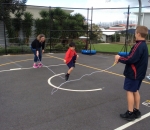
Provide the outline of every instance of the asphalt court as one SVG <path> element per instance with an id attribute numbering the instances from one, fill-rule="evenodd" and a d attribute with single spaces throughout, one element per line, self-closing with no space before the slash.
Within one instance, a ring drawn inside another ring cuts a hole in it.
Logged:
<path id="1" fill-rule="evenodd" d="M 64 53 L 60 54 L 45 54 L 44 53 L 42 63 L 50 68 L 44 67 L 37 69 L 32 68 L 33 59 L 33 55 L 27 55 L 1 56 L 0 60 L 0 122 L 1 130 L 112 130 L 117 129 L 136 130 L 140 130 L 144 128 L 144 130 L 149 130 L 150 111 L 150 107 L 142 104 L 144 102 L 150 99 L 149 92 L 150 94 L 150 82 L 144 78 L 140 91 L 141 97 L 141 106 L 142 118 L 132 122 L 128 122 L 120 118 L 118 114 L 123 113 L 127 110 L 126 95 L 125 91 L 122 88 L 124 80 L 123 72 L 124 66 L 123 64 L 118 64 L 106 71 L 94 73 L 94 74 L 84 77 L 80 80 L 78 80 L 83 75 L 106 69 L 112 65 L 114 61 L 114 55 L 99 54 L 90 56 L 79 54 L 80 56 L 74 70 L 70 76 L 69 80 L 76 80 L 65 84 L 61 86 L 61 89 L 54 89 L 48 82 L 51 77 L 50 83 L 57 87 L 64 82 L 64 74 L 61 74 L 62 78 L 56 75 L 63 73 L 66 73 L 68 68 L 63 62 Z M 54 90 L 58 90 L 52 95 L 50 94 Z M 147 76 L 150 72 L 150 69 L 147 70 Z M 50 71 L 51 69 L 55 74 Z"/>

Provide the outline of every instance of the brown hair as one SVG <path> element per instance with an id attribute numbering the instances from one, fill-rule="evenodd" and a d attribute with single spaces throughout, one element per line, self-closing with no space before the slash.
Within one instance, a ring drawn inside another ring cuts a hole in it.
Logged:
<path id="1" fill-rule="evenodd" d="M 40 41 L 41 38 L 46 36 L 44 34 L 40 34 L 37 36 L 37 40 Z"/>
<path id="2" fill-rule="evenodd" d="M 140 34 L 142 38 L 146 38 L 148 34 L 148 28 L 145 26 L 137 26 L 136 30 L 137 31 L 135 32 Z"/>

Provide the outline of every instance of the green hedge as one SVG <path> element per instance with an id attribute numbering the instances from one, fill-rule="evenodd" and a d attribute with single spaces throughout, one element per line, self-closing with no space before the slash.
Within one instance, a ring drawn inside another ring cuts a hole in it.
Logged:
<path id="1" fill-rule="evenodd" d="M 12 45 L 14 46 L 8 46 L 7 48 L 7 52 L 8 54 L 12 54 L 27 53 L 32 53 L 32 52 L 29 46 L 27 45 L 22 45 L 18 46 Z M 70 47 L 69 46 L 68 44 L 64 46 L 60 43 L 57 43 L 56 45 L 51 48 L 51 51 L 54 52 L 63 52 L 68 51 L 66 50 Z M 85 45 L 86 44 L 81 41 L 75 41 L 76 45 L 76 50 L 77 52 L 81 52 L 82 49 L 84 49 Z M 2 47 L 0 49 L 0 55 L 5 54 L 5 49 L 6 48 Z M 50 52 L 50 48 L 49 46 L 46 46 L 45 50 L 46 54 L 48 52 Z"/>

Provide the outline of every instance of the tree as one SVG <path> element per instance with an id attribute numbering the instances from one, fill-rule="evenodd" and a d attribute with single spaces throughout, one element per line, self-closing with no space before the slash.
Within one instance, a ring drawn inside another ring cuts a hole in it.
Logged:
<path id="1" fill-rule="evenodd" d="M 15 29 L 12 24 L 15 22 L 11 20 L 10 15 L 11 13 L 14 14 L 16 13 L 16 17 L 15 21 L 21 18 L 18 17 L 20 17 L 19 15 L 24 11 L 26 7 L 24 6 L 27 1 L 28 0 L 0 0 L 0 20 L 4 21 L 7 31 L 7 34 L 9 38 L 11 38 L 15 36 L 14 34 L 14 30 L 19 28 L 16 26 L 15 25 Z"/>
<path id="2" fill-rule="evenodd" d="M 15 18 L 12 19 L 12 25 L 14 28 L 15 37 L 19 37 L 19 32 L 21 29 L 21 24 L 22 20 L 21 16 L 22 18 L 22 13 L 18 12 L 16 13 L 15 14 Z"/>
<path id="3" fill-rule="evenodd" d="M 90 39 L 93 40 L 100 40 L 102 36 L 102 33 L 98 25 L 94 24 L 92 24 L 92 32 L 89 33 Z M 91 32 L 91 26 L 88 27 Z"/>
<path id="4" fill-rule="evenodd" d="M 36 28 L 35 33 L 36 35 L 40 33 L 44 33 L 45 35 L 49 37 L 50 30 L 48 29 L 54 30 L 56 31 L 51 31 L 51 37 L 53 37 L 55 39 L 59 39 L 59 38 L 63 40 L 64 39 L 67 37 L 73 39 L 73 38 L 77 38 L 82 35 L 84 35 L 86 31 L 85 32 L 86 27 L 83 23 L 84 15 L 83 17 L 80 13 L 72 15 L 67 13 L 63 10 L 59 8 L 55 8 L 57 9 L 52 9 L 49 11 L 41 11 L 40 13 L 41 19 L 36 19 L 35 22 L 35 26 Z M 64 31 L 66 30 L 71 30 L 69 31 Z"/>
<path id="5" fill-rule="evenodd" d="M 49 31 L 50 33 L 49 29 L 50 31 L 50 27 L 49 12 L 47 11 L 43 11 L 43 9 L 40 13 L 41 19 L 39 19 L 39 18 L 35 20 L 35 36 L 37 36 L 37 35 L 42 33 L 45 34 L 46 37 L 49 37 Z"/>
<path id="6" fill-rule="evenodd" d="M 32 34 L 33 18 L 33 15 L 29 12 L 25 12 L 23 16 L 24 16 L 24 19 L 22 21 L 22 28 L 25 41 L 25 43 L 29 43 L 29 38 Z"/>

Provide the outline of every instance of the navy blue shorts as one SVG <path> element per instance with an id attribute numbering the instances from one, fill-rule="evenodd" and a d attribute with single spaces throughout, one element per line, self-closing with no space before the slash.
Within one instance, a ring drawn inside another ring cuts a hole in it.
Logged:
<path id="1" fill-rule="evenodd" d="M 140 89 L 140 85 L 141 87 L 142 80 L 135 80 L 133 79 L 125 78 L 124 85 L 124 89 L 127 91 L 135 92 Z"/>
<path id="2" fill-rule="evenodd" d="M 76 57 L 77 56 L 73 56 L 73 57 L 69 63 L 66 65 L 70 68 L 69 69 L 72 67 L 75 67 Z"/>

